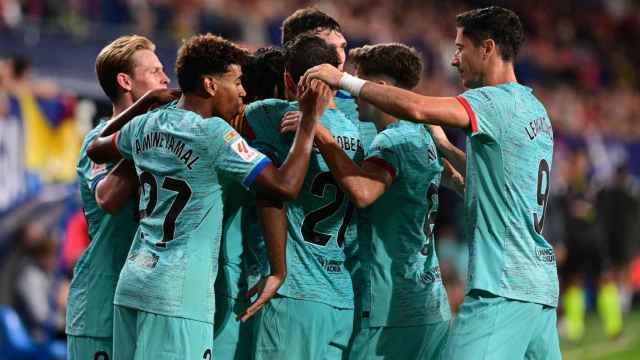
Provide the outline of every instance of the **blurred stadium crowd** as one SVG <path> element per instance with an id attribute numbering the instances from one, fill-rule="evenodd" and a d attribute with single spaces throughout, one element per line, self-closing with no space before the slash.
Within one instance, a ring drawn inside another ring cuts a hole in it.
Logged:
<path id="1" fill-rule="evenodd" d="M 252 50 L 264 44 L 280 44 L 280 22 L 297 8 L 310 5 L 307 1 L 225 0 L 0 0 L 0 163 L 0 303 L 12 304 L 33 336 L 42 339 L 63 336 L 65 290 L 73 264 L 88 241 L 74 181 L 80 138 L 97 118 L 108 114 L 107 99 L 60 81 L 59 74 L 46 66 L 48 56 L 67 58 L 72 62 L 84 61 L 84 69 L 60 69 L 66 78 L 92 70 L 98 49 L 118 35 L 129 33 L 147 34 L 169 55 L 163 59 L 168 74 L 172 74 L 172 59 L 180 39 L 197 32 L 212 32 L 240 42 Z M 551 201 L 546 221 L 547 238 L 556 246 L 563 288 L 571 290 L 576 283 L 587 289 L 586 307 L 596 308 L 596 289 L 613 283 L 621 290 L 617 300 L 627 311 L 640 290 L 640 183 L 640 52 L 634 48 L 640 36 L 640 2 L 629 0 L 576 0 L 568 1 L 490 1 L 513 9 L 521 16 L 528 36 L 515 70 L 521 82 L 533 88 L 546 107 L 554 125 L 556 142 Z M 489 1 L 439 1 L 345 0 L 313 3 L 340 21 L 351 48 L 368 43 L 399 41 L 417 48 L 425 58 L 425 73 L 417 91 L 432 95 L 452 95 L 460 92 L 458 77 L 449 65 L 455 32 L 452 22 L 456 14 L 469 8 L 487 5 Z M 466 262 L 466 247 L 461 242 L 458 230 L 460 199 L 444 193 L 438 227 L 439 254 L 445 282 L 454 309 L 462 301 Z M 85 58 L 63 47 L 57 53 L 43 54 L 37 50 L 51 33 L 69 43 L 90 44 Z M 9 50 L 16 48 L 33 57 L 33 70 L 28 59 Z M 449 133 L 463 147 L 462 133 Z M 569 328 L 569 336 L 578 331 Z"/>

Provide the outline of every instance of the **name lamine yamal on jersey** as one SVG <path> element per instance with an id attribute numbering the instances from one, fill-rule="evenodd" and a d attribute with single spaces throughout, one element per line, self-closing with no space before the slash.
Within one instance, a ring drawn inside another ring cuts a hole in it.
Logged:
<path id="1" fill-rule="evenodd" d="M 167 150 L 172 153 L 178 158 L 186 164 L 187 168 L 191 170 L 193 166 L 199 158 L 197 155 L 192 160 L 193 152 L 183 141 L 175 139 L 174 135 L 160 132 L 151 132 L 144 135 L 141 143 L 139 139 L 135 139 L 135 150 L 137 155 L 148 150 L 158 148 Z"/>

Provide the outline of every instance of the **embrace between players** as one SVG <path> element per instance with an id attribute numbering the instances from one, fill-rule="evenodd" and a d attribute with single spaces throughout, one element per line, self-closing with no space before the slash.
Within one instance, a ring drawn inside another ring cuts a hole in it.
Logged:
<path id="1" fill-rule="evenodd" d="M 356 74 L 344 73 L 346 42 L 338 22 L 316 9 L 300 9 L 283 22 L 283 49 L 263 48 L 251 56 L 227 40 L 208 34 L 188 38 L 177 52 L 176 71 L 180 92 L 167 90 L 168 80 L 149 40 L 139 36 L 121 37 L 103 49 L 95 62 L 99 82 L 113 103 L 113 116 L 92 130 L 84 140 L 78 171 L 91 242 L 76 267 L 66 312 L 70 359 L 548 359 L 560 358 L 556 321 L 558 282 L 552 248 L 542 235 L 553 149 L 551 124 L 544 108 L 528 88 L 517 83 L 513 63 L 523 39 L 522 25 L 514 13 L 498 6 L 466 12 L 457 17 L 456 51 L 452 61 L 468 91 L 456 97 L 428 97 L 412 92 L 422 73 L 422 61 L 414 49 L 395 43 L 363 46 L 348 52 Z M 438 189 L 442 184 L 464 195 L 464 232 L 470 247 L 469 277 L 465 299 L 453 323 L 436 253 L 433 228 L 438 208 Z M 467 134 L 466 154 L 450 144 L 440 126 L 461 127 Z M 534 121 L 545 123 L 549 130 L 530 137 L 525 129 Z"/>

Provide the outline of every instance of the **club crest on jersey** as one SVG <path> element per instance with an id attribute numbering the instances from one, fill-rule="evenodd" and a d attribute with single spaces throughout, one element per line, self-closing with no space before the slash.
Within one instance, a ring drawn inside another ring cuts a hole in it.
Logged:
<path id="1" fill-rule="evenodd" d="M 231 146 L 234 152 L 240 156 L 243 160 L 248 162 L 254 160 L 259 154 L 257 151 L 250 147 L 247 143 L 243 138 L 238 138 Z"/>

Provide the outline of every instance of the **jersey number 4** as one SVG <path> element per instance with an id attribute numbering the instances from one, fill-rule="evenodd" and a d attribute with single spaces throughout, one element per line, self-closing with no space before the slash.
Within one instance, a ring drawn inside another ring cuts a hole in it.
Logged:
<path id="1" fill-rule="evenodd" d="M 175 231 L 175 223 L 178 217 L 188 202 L 193 192 L 186 181 L 169 177 L 165 177 L 161 188 L 167 190 L 177 193 L 163 222 L 163 239 L 155 244 L 159 247 L 166 247 L 166 243 L 174 239 Z M 147 207 L 141 212 L 145 216 L 151 216 L 156 206 L 158 189 L 156 178 L 150 173 L 146 171 L 140 174 L 140 183 L 142 192 L 146 192 L 145 185 L 148 185 L 149 189 Z"/>
<path id="2" fill-rule="evenodd" d="M 345 196 L 334 179 L 330 172 L 324 172 L 317 175 L 312 182 L 311 187 L 311 193 L 316 196 L 322 198 L 327 197 L 327 187 L 332 186 L 336 189 L 335 198 L 332 202 L 306 214 L 302 224 L 301 231 L 305 241 L 318 245 L 325 246 L 331 238 L 331 234 L 316 232 L 315 228 L 318 223 L 330 217 L 340 210 L 345 200 Z M 352 204 L 346 200 L 348 202 L 345 214 L 337 235 L 337 243 L 340 248 L 343 245 L 346 231 L 352 217 L 354 209 Z"/>

